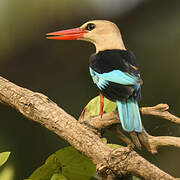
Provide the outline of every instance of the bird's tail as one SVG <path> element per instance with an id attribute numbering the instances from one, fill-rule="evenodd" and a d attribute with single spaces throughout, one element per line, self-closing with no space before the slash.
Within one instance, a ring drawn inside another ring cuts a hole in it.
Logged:
<path id="1" fill-rule="evenodd" d="M 137 100 L 136 100 L 132 97 L 124 101 L 117 101 L 117 105 L 120 119 L 122 126 L 124 130 L 129 132 L 131 131 L 142 132 L 142 125 L 141 118 L 138 105 Z"/>

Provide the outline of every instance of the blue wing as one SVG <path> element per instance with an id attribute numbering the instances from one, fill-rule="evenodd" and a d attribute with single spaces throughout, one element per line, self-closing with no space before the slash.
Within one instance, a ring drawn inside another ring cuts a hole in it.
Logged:
<path id="1" fill-rule="evenodd" d="M 139 84 L 139 80 L 140 78 L 136 76 L 130 74 L 126 72 L 123 72 L 119 70 L 114 70 L 110 72 L 104 73 L 101 74 L 96 72 L 90 67 L 89 70 L 90 68 L 90 73 L 93 79 L 94 83 L 98 84 L 96 83 L 101 80 L 101 81 L 105 80 L 103 81 L 108 81 L 124 85 L 134 85 Z"/>

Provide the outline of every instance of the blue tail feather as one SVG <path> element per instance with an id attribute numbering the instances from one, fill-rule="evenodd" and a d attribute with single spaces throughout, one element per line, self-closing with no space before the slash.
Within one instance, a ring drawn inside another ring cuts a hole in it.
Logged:
<path id="1" fill-rule="evenodd" d="M 137 100 L 136 100 L 132 97 L 124 101 L 117 101 L 117 105 L 120 119 L 122 126 L 125 131 L 132 132 L 130 131 L 142 132 L 142 125 L 141 118 L 138 105 Z"/>

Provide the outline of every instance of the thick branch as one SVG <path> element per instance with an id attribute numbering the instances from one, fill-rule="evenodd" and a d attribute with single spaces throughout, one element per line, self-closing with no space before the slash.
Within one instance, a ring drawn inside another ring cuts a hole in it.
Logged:
<path id="1" fill-rule="evenodd" d="M 131 173 L 135 175 L 139 176 L 145 179 L 155 179 L 174 180 L 174 178 L 153 165 L 140 156 L 134 151 L 128 148 L 121 148 L 114 150 L 107 145 L 103 143 L 99 137 L 91 131 L 86 129 L 86 127 L 64 111 L 48 98 L 40 93 L 35 93 L 27 89 L 18 86 L 8 81 L 3 78 L 0 78 L 0 101 L 11 106 L 15 108 L 25 116 L 28 118 L 41 124 L 58 135 L 63 138 L 81 152 L 87 156 L 97 165 L 102 164 L 105 168 L 101 168 L 101 171 L 105 169 L 107 174 L 115 174 L 116 176 L 120 176 L 125 175 Z"/>
<path id="2" fill-rule="evenodd" d="M 159 168 L 155 167 L 154 165 L 150 164 L 147 165 L 142 157 L 140 159 L 139 156 L 135 151 L 131 151 L 131 149 L 130 148 L 126 148 L 126 150 L 124 153 L 125 148 L 118 148 L 120 149 L 115 149 L 112 153 L 111 158 L 109 161 L 109 165 L 112 166 L 114 166 L 114 164 L 118 165 L 115 167 L 117 168 L 116 171 L 117 174 L 123 174 L 123 171 L 127 171 L 137 176 L 142 177 L 147 180 L 149 179 L 154 180 L 161 180 L 161 179 L 165 180 L 171 178 L 166 175 L 168 174 L 159 174 Z M 134 159 L 133 167 L 128 165 L 131 161 L 132 156 Z M 124 164 L 127 164 L 127 166 L 124 166 Z M 153 169 L 153 174 L 151 170 L 151 169 Z M 142 171 L 139 170 L 141 169 Z"/>
<path id="3" fill-rule="evenodd" d="M 100 138 L 90 131 L 88 131 L 75 119 L 60 108 L 53 102 L 47 97 L 42 94 L 33 92 L 27 89 L 18 86 L 8 81 L 3 78 L 0 78 L 0 101 L 9 105 L 15 108 L 28 118 L 41 124 L 58 135 L 63 138 L 83 153 L 87 155 L 91 159 L 92 159 L 95 164 L 100 162 L 104 157 L 108 155 L 112 148 L 106 146 L 103 142 L 96 140 Z"/>

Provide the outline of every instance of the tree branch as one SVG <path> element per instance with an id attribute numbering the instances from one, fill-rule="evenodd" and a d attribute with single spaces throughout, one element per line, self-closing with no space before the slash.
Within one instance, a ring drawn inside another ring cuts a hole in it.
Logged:
<path id="1" fill-rule="evenodd" d="M 173 180 L 176 179 L 161 170 L 140 156 L 131 148 L 124 147 L 116 149 L 113 149 L 106 144 L 102 142 L 98 135 L 91 130 L 87 129 L 85 125 L 79 122 L 59 107 L 47 97 L 39 93 L 33 92 L 27 89 L 18 86 L 1 77 L 0 78 L 0 102 L 7 104 L 15 108 L 25 116 L 30 119 L 34 121 L 39 123 L 70 143 L 73 146 L 88 157 L 97 165 L 99 173 L 105 172 L 108 176 L 113 176 L 120 177 L 124 175 L 130 174 L 138 176 L 145 179 L 156 179 Z"/>
<path id="2" fill-rule="evenodd" d="M 142 133 L 138 133 L 139 140 L 138 141 L 137 137 L 135 132 L 130 133 L 130 135 L 132 139 L 132 141 L 128 138 L 121 132 L 120 132 L 119 128 L 112 126 L 114 127 L 111 127 L 111 130 L 117 135 L 128 145 L 134 146 L 134 144 L 139 148 L 137 149 L 141 149 L 141 146 L 139 141 L 140 140 L 143 145 L 147 148 L 147 150 L 154 154 L 154 153 L 158 153 L 157 152 L 158 147 L 163 146 L 171 146 L 180 147 L 180 137 L 162 136 L 157 137 L 149 135 L 144 129 Z M 84 108 L 83 113 L 83 114 L 85 118 L 80 118 L 80 122 L 85 124 L 90 127 L 93 127 L 100 131 L 103 128 L 117 124 L 121 124 L 120 123 L 119 117 L 117 112 L 112 112 L 106 113 L 101 117 L 102 116 L 89 117 L 88 114 L 88 110 L 87 112 Z M 159 117 L 173 122 L 179 124 L 180 122 L 180 118 L 168 112 L 169 106 L 166 104 L 159 104 L 153 107 L 141 107 L 140 110 L 142 115 L 151 115 Z"/>
<path id="3" fill-rule="evenodd" d="M 170 121 L 175 123 L 180 124 L 180 118 L 175 116 L 168 112 L 169 106 L 166 104 L 159 104 L 153 107 L 144 107 L 140 108 L 141 113 L 144 115 L 152 115 L 163 118 L 163 119 L 170 120 Z"/>
<path id="4" fill-rule="evenodd" d="M 143 144 L 150 152 L 154 154 L 158 152 L 157 151 L 158 147 L 163 146 L 170 146 L 179 147 L 180 149 L 180 139 L 179 137 L 163 136 L 153 136 L 149 135 L 145 130 L 144 132 L 138 135 L 140 139 Z"/>

